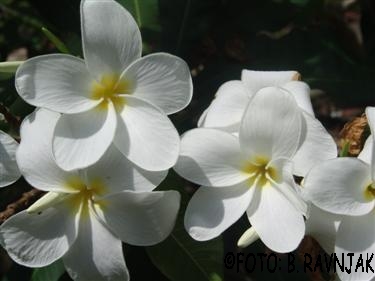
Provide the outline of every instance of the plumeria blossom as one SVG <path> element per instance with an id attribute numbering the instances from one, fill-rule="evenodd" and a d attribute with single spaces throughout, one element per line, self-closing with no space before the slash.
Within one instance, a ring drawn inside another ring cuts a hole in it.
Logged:
<path id="1" fill-rule="evenodd" d="M 335 142 L 319 121 L 315 118 L 310 98 L 310 88 L 306 83 L 299 81 L 300 76 L 298 72 L 292 71 L 257 71 L 243 70 L 241 80 L 230 81 L 223 84 L 219 89 L 215 98 L 207 109 L 202 115 L 198 123 L 198 127 L 215 128 L 233 133 L 238 133 L 240 126 L 240 122 L 248 103 L 255 94 L 261 89 L 268 86 L 277 86 L 284 92 L 292 94 L 296 101 L 303 116 L 303 136 L 301 140 L 303 143 L 293 158 L 294 166 L 294 174 L 298 176 L 305 176 L 312 166 L 321 161 L 337 157 L 337 150 Z"/>
<path id="2" fill-rule="evenodd" d="M 52 140 L 54 157 L 58 165 L 67 171 L 88 166 L 98 161 L 113 143 L 131 161 L 142 168 L 153 171 L 165 170 L 173 166 L 177 160 L 179 148 L 179 136 L 173 125 L 166 115 L 179 111 L 190 102 L 192 95 L 192 81 L 187 64 L 179 58 L 165 53 L 156 53 L 141 58 L 141 50 L 142 42 L 140 32 L 132 16 L 117 2 L 110 0 L 81 0 L 81 24 L 83 51 L 85 60 L 65 54 L 56 54 L 39 56 L 29 59 L 19 67 L 16 73 L 16 88 L 20 96 L 29 104 L 62 113 L 55 127 Z"/>
<path id="3" fill-rule="evenodd" d="M 312 203 L 309 207 L 309 214 L 306 220 L 306 234 L 314 238 L 320 245 L 324 249 L 326 253 L 330 254 L 334 253 L 336 237 L 338 228 L 343 216 L 327 212 L 317 207 Z"/>
<path id="4" fill-rule="evenodd" d="M 16 162 L 16 151 L 18 147 L 18 143 L 11 137 L 7 134 L 0 130 L 0 188 L 11 184 L 18 180 L 21 175 Z"/>
<path id="5" fill-rule="evenodd" d="M 27 209 L 11 217 L 0 228 L 0 242 L 15 261 L 29 267 L 43 267 L 61 258 L 70 276 L 75 280 L 130 280 L 123 256 L 121 241 L 134 245 L 146 246 L 155 244 L 166 238 L 173 228 L 179 207 L 180 197 L 177 191 L 151 192 L 164 179 L 167 172 L 150 172 L 137 167 L 123 156 L 113 144 L 104 156 L 94 165 L 86 169 L 67 172 L 58 167 L 53 159 L 51 143 L 47 141 L 52 134 L 56 123 L 59 122 L 60 114 L 43 109 L 39 109 L 25 119 L 21 127 L 21 135 L 22 141 L 17 152 L 17 161 L 24 177 L 32 185 L 48 193 Z"/>
<path id="6" fill-rule="evenodd" d="M 374 214 L 375 198 L 375 154 L 374 149 L 375 135 L 375 107 L 367 107 L 366 114 L 371 132 L 371 136 L 367 141 L 365 147 L 358 158 L 339 158 L 327 161 L 313 168 L 309 173 L 305 179 L 305 183 L 306 195 L 315 205 L 324 210 L 336 214 L 345 215 L 342 220 L 338 228 L 335 249 L 338 256 L 344 254 L 345 260 L 345 264 L 350 264 L 350 255 L 347 253 L 355 253 L 351 260 L 356 261 L 362 256 L 363 262 L 375 252 L 375 218 Z M 350 273 L 338 271 L 339 277 L 343 280 L 371 280 L 375 275 L 371 270 L 365 271 L 360 269 Z M 373 258 L 370 264 L 373 269 L 375 268 L 375 260 Z"/>
<path id="7" fill-rule="evenodd" d="M 302 133 L 302 116 L 294 99 L 290 94 L 275 87 L 268 87 L 260 90 L 253 98 L 244 113 L 238 137 L 225 131 L 207 128 L 199 128 L 187 132 L 182 136 L 180 156 L 176 165 L 175 169 L 180 175 L 193 182 L 202 185 L 193 196 L 187 208 L 185 215 L 185 226 L 190 235 L 197 240 L 208 240 L 218 236 L 241 217 L 246 212 L 249 220 L 255 231 L 263 242 L 271 249 L 278 252 L 288 252 L 294 250 L 299 244 L 305 233 L 305 225 L 303 216 L 308 208 L 305 203 L 295 190 L 295 184 L 292 173 L 293 167 L 292 158 L 301 144 L 300 140 Z"/>

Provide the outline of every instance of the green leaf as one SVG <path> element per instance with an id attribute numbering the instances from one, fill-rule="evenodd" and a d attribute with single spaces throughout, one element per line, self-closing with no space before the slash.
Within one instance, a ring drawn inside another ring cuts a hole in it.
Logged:
<path id="1" fill-rule="evenodd" d="M 42 31 L 45 35 L 56 47 L 59 51 L 66 54 L 70 54 L 69 50 L 68 49 L 64 43 L 59 38 L 46 28 L 44 27 L 41 28 Z"/>
<path id="2" fill-rule="evenodd" d="M 350 142 L 345 140 L 343 145 L 342 148 L 342 149 L 339 154 L 339 157 L 347 157 L 349 154 Z"/>
<path id="3" fill-rule="evenodd" d="M 119 0 L 118 2 L 122 4 L 134 17 L 140 29 L 146 29 L 157 32 L 161 30 L 159 18 L 159 11 L 158 0 Z"/>
<path id="4" fill-rule="evenodd" d="M 176 187 L 176 190 L 180 192 L 182 196 L 180 209 L 175 228 L 171 235 L 167 239 L 161 243 L 146 249 L 149 256 L 154 265 L 166 276 L 173 281 L 223 281 L 223 242 L 221 237 L 205 242 L 198 242 L 191 238 L 184 228 L 183 220 L 186 207 L 189 197 L 183 189 L 184 181 L 177 176 L 173 171 L 167 179 L 158 190 L 168 190 L 168 187 Z"/>
<path id="5" fill-rule="evenodd" d="M 0 73 L 4 73 L 11 74 L 15 73 L 17 69 L 23 62 L 24 61 L 8 61 L 6 62 L 0 62 Z"/>
<path id="6" fill-rule="evenodd" d="M 31 281 L 58 281 L 58 279 L 62 276 L 65 271 L 64 265 L 63 264 L 61 260 L 59 260 L 46 267 L 34 269 L 31 279 Z"/>

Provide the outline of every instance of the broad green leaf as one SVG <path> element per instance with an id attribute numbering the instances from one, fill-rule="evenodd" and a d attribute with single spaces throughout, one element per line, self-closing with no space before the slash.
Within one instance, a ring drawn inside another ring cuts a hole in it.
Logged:
<path id="1" fill-rule="evenodd" d="M 160 31 L 161 29 L 159 18 L 159 11 L 158 0 L 118 0 L 118 2 L 124 6 L 134 17 L 140 29 L 147 29 L 153 31 Z"/>
<path id="2" fill-rule="evenodd" d="M 59 51 L 63 53 L 68 54 L 70 53 L 68 49 L 64 43 L 59 38 L 46 28 L 44 27 L 41 28 L 42 31 L 45 35 L 55 46 Z"/>
<path id="3" fill-rule="evenodd" d="M 59 260 L 46 267 L 34 269 L 31 279 L 31 281 L 58 281 L 60 277 L 64 274 L 65 270 L 64 266 L 61 260 Z"/>
<path id="4" fill-rule="evenodd" d="M 166 190 L 174 188 L 180 192 L 182 196 L 180 210 L 175 228 L 171 235 L 163 242 L 154 246 L 147 247 L 147 252 L 152 262 L 158 269 L 172 281 L 223 281 L 223 242 L 221 237 L 205 242 L 198 242 L 191 238 L 184 228 L 183 220 L 186 207 L 189 197 L 182 188 L 184 181 L 177 176 L 173 171 L 167 179 L 158 190 Z"/>

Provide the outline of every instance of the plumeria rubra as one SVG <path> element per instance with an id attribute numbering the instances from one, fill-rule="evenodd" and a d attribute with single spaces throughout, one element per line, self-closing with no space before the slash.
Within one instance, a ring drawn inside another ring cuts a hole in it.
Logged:
<path id="1" fill-rule="evenodd" d="M 365 147 L 358 158 L 354 158 L 344 157 L 326 161 L 314 167 L 309 173 L 305 179 L 304 185 L 306 196 L 311 201 L 317 206 L 326 211 L 337 214 L 344 215 L 337 231 L 335 247 L 335 251 L 338 256 L 344 256 L 344 264 L 350 264 L 352 260 L 357 261 L 361 256 L 364 261 L 375 252 L 375 219 L 374 215 L 375 207 L 375 154 L 374 150 L 375 134 L 375 107 L 366 107 L 366 114 L 371 131 L 371 135 L 367 141 Z M 363 270 L 359 269 L 351 272 L 342 271 L 338 271 L 339 277 L 343 280 L 370 280 L 375 277 L 375 273 L 371 270 Z M 375 268 L 375 260 L 372 258 L 369 263 L 372 268 Z"/>
<path id="2" fill-rule="evenodd" d="M 310 89 L 307 84 L 297 80 L 301 77 L 297 71 L 257 71 L 243 70 L 242 73 L 241 81 L 230 81 L 223 84 L 219 89 L 215 98 L 207 109 L 202 115 L 198 123 L 198 127 L 214 128 L 227 131 L 233 133 L 238 133 L 243 114 L 249 102 L 256 93 L 263 88 L 269 86 L 277 86 L 281 92 L 288 92 L 293 96 L 299 107 L 302 117 L 303 127 L 305 127 L 301 140 L 302 144 L 292 159 L 294 163 L 293 174 L 304 177 L 312 166 L 324 160 L 335 158 L 337 155 L 337 150 L 335 142 L 319 121 L 315 118 L 310 98 Z"/>
<path id="3" fill-rule="evenodd" d="M 202 185 L 193 196 L 187 208 L 185 216 L 185 226 L 190 235 L 197 240 L 209 240 L 219 235 L 236 221 L 246 212 L 250 222 L 262 241 L 271 249 L 278 252 L 286 252 L 294 250 L 299 244 L 305 233 L 305 225 L 303 216 L 307 210 L 306 204 L 296 191 L 293 176 L 293 164 L 291 160 L 301 144 L 302 131 L 302 115 L 292 95 L 275 87 L 268 87 L 262 89 L 255 94 L 245 111 L 241 124 L 238 137 L 225 131 L 205 128 L 200 128 L 189 131 L 182 136 L 180 156 L 175 169 L 180 175 L 198 184 Z"/>
<path id="4" fill-rule="evenodd" d="M 16 88 L 20 96 L 27 102 L 33 105 L 62 113 L 54 129 L 54 133 L 51 140 L 54 157 L 58 165 L 65 170 L 71 170 L 92 165 L 102 157 L 112 143 L 132 162 L 148 170 L 160 171 L 172 167 L 177 160 L 179 148 L 179 139 L 177 131 L 166 115 L 179 111 L 190 102 L 192 95 L 192 83 L 189 69 L 186 63 L 179 58 L 165 53 L 156 53 L 141 58 L 141 50 L 142 44 L 140 32 L 133 18 L 123 7 L 113 0 L 81 0 L 81 26 L 84 60 L 65 54 L 42 55 L 28 60 L 20 66 L 16 74 Z"/>
<path id="5" fill-rule="evenodd" d="M 21 127 L 21 143 L 17 152 L 17 161 L 24 177 L 33 186 L 48 192 L 27 209 L 13 216 L 0 226 L 0 242 L 14 260 L 20 264 L 31 267 L 42 267 L 48 265 L 61 258 L 70 276 L 75 280 L 130 280 L 123 255 L 121 241 L 134 245 L 153 245 L 165 239 L 172 231 L 179 207 L 180 197 L 178 191 L 151 191 L 166 177 L 167 171 L 150 172 L 136 166 L 128 160 L 112 145 L 103 158 L 90 168 L 66 172 L 57 166 L 53 158 L 51 144 L 48 140 L 52 136 L 54 127 L 59 120 L 61 114 L 43 109 L 39 109 L 24 120 Z"/>

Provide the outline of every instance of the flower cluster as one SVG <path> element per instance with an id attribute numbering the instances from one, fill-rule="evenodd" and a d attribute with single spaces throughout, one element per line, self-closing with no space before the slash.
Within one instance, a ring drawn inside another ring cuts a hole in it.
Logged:
<path id="1" fill-rule="evenodd" d="M 30 185 L 47 193 L 27 209 L 13 216 L 0 226 L 0 242 L 13 260 L 28 267 L 42 267 L 61 259 L 70 276 L 75 280 L 130 280 L 122 251 L 122 241 L 132 245 L 145 246 L 158 244 L 172 232 L 180 205 L 180 194 L 176 191 L 153 191 L 166 177 L 171 167 L 182 177 L 200 186 L 186 207 L 184 221 L 186 230 L 195 240 L 206 241 L 219 236 L 245 213 L 251 225 L 238 240 L 238 246 L 246 247 L 258 238 L 273 251 L 283 253 L 295 250 L 306 234 L 313 235 L 327 252 L 362 254 L 375 251 L 374 219 L 375 189 L 375 108 L 368 106 L 366 113 L 372 133 L 358 158 L 338 158 L 335 141 L 315 117 L 310 98 L 310 88 L 295 71 L 277 71 L 271 72 L 243 70 L 241 80 L 227 82 L 220 87 L 215 98 L 199 119 L 198 126 L 180 136 L 167 115 L 179 111 L 188 105 L 192 97 L 192 81 L 188 65 L 179 58 L 162 52 L 141 57 L 142 42 L 139 30 L 133 18 L 123 7 L 113 0 L 81 0 L 81 23 L 84 60 L 70 55 L 57 54 L 34 57 L 23 63 L 16 72 L 16 88 L 22 99 L 38 108 L 22 121 L 19 144 L 0 130 L 0 187 L 11 184 L 22 175 Z M 370 280 L 375 274 L 338 272 L 342 280 Z M 295 176 L 304 178 L 301 185 L 295 181 Z"/>

